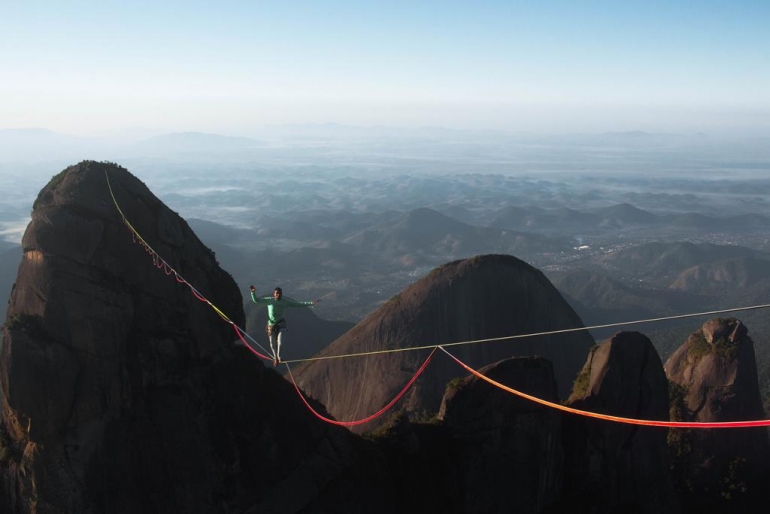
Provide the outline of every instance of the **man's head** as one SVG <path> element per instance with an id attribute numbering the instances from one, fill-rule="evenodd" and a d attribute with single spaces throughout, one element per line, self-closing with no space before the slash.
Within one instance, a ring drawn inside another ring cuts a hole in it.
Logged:
<path id="1" fill-rule="evenodd" d="M 274 290 L 273 294 L 273 298 L 277 300 L 280 300 L 282 296 L 282 290 L 280 287 L 276 287 Z"/>

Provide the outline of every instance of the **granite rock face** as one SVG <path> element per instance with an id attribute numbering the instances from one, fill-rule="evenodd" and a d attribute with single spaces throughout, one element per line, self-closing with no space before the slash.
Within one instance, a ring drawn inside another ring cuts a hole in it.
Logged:
<path id="1" fill-rule="evenodd" d="M 704 422 L 743 421 L 765 419 L 759 390 L 754 345 L 744 324 L 733 318 L 725 319 L 717 318 L 705 322 L 666 362 L 665 371 L 673 385 L 672 412 L 677 420 Z M 724 511 L 743 511 L 750 510 L 768 500 L 766 481 L 770 467 L 770 448 L 767 432 L 764 428 L 743 428 L 739 429 L 674 430 L 669 438 L 675 457 L 675 478 L 686 484 L 690 492 L 687 499 L 689 505 L 707 507 L 719 504 Z"/>
<path id="2" fill-rule="evenodd" d="M 566 460 L 565 501 L 576 512 L 678 512 L 679 506 L 670 476 L 669 463 L 666 444 L 667 429 L 625 424 L 565 414 L 564 425 Z M 661 361 L 649 339 L 638 332 L 620 332 L 592 349 L 566 404 L 577 409 L 630 418 L 669 421 L 668 386 Z"/>
<path id="3" fill-rule="evenodd" d="M 321 352 L 321 356 L 420 346 L 499 337 L 584 326 L 577 315 L 540 271 L 514 257 L 506 255 L 486 255 L 449 263 L 437 268 L 393 298 Z M 342 420 L 361 419 L 377 411 L 395 396 L 414 374 L 428 354 L 427 350 L 395 353 L 348 359 L 337 359 L 317 361 L 297 369 L 298 383 L 309 395 L 325 405 L 336 418 Z M 586 331 L 524 338 L 515 340 L 452 347 L 452 351 L 463 361 L 476 368 L 515 356 L 542 356 L 552 361 L 559 391 L 565 396 L 594 340 Z M 437 355 L 402 401 L 407 413 L 438 413 L 446 384 L 453 378 L 466 375 L 460 367 L 445 356 Z M 362 429 L 370 429 L 378 425 L 376 420 Z"/>
<path id="4" fill-rule="evenodd" d="M 0 511 L 30 513 L 243 512 L 254 507 L 259 511 L 294 511 L 332 501 L 345 484 L 357 484 L 345 501 L 354 507 L 368 489 L 359 482 L 369 468 L 353 472 L 356 442 L 348 431 L 319 422 L 303 407 L 291 385 L 234 342 L 236 334 L 208 305 L 195 298 L 188 287 L 152 264 L 152 257 L 133 240 L 111 199 L 106 173 L 121 209 L 146 242 L 201 293 L 234 321 L 243 327 L 243 297 L 229 274 L 220 269 L 212 252 L 206 249 L 181 218 L 161 203 L 142 183 L 118 165 L 83 161 L 57 175 L 39 194 L 23 242 L 24 254 L 9 304 L 0 363 L 2 394 L 2 424 L 0 428 Z"/>
<path id="5" fill-rule="evenodd" d="M 541 512 L 558 499 L 561 488 L 563 453 L 561 438 L 561 416 L 559 412 L 521 398 L 498 388 L 474 376 L 451 383 L 443 400 L 439 417 L 452 435 L 457 447 L 459 480 L 462 491 L 462 512 Z M 479 370 L 484 375 L 509 387 L 551 402 L 558 402 L 557 393 L 551 362 L 541 358 L 514 358 L 491 365 Z"/>

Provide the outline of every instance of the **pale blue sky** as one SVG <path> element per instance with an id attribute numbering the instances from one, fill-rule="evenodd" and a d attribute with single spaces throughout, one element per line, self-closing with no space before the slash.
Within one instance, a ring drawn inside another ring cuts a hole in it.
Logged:
<path id="1" fill-rule="evenodd" d="M 160 132 L 192 130 L 240 135 L 266 124 L 333 122 L 358 125 L 423 126 L 505 129 L 522 132 L 598 132 L 612 130 L 691 132 L 770 132 L 770 1 L 644 1 L 461 1 L 427 2 L 277 1 L 273 2 L 17 1 L 0 0 L 0 128 L 41 127 L 73 134 L 92 135 L 143 127 Z"/>

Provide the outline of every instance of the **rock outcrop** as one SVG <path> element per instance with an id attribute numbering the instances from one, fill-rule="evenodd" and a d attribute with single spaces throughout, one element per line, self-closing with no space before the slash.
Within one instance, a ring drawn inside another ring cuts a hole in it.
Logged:
<path id="1" fill-rule="evenodd" d="M 515 257 L 503 255 L 487 255 L 453 262 L 439 267 L 392 299 L 322 351 L 321 356 L 421 346 L 582 327 L 581 320 L 542 273 Z M 364 357 L 316 361 L 299 369 L 295 375 L 304 391 L 323 404 L 338 420 L 361 419 L 377 411 L 397 394 L 426 358 L 428 351 L 412 351 Z M 542 356 L 552 360 L 558 387 L 565 396 L 594 340 L 586 331 L 453 347 L 453 351 L 463 361 L 476 368 L 515 356 Z M 462 369 L 444 356 L 438 355 L 407 394 L 402 404 L 407 413 L 432 414 L 438 411 L 445 387 L 452 378 L 465 375 Z"/>
<path id="2" fill-rule="evenodd" d="M 126 218 L 166 261 L 235 322 L 243 326 L 243 299 L 235 283 L 179 216 L 166 208 L 137 178 L 114 164 L 84 162 L 60 172 L 39 194 L 23 242 L 24 253 L 10 301 L 0 362 L 2 393 L 2 424 L 0 428 L 0 511 L 13 513 L 154 512 L 278 512 L 346 505 L 348 511 L 363 510 L 375 487 L 388 485 L 373 463 L 361 467 L 354 458 L 361 443 L 346 430 L 319 422 L 303 407 L 290 384 L 234 343 L 235 333 L 208 305 L 195 299 L 188 288 L 156 268 L 143 248 L 133 242 L 110 198 L 105 172 Z M 387 510 L 387 495 L 380 504 Z"/>
<path id="3" fill-rule="evenodd" d="M 754 346 L 747 329 L 739 320 L 717 318 L 705 322 L 666 362 L 665 371 L 672 384 L 672 413 L 677 420 L 705 422 L 756 420 L 765 418 L 759 393 Z M 692 493 L 687 496 L 687 503 L 695 508 L 712 508 L 718 504 L 722 511 L 751 511 L 768 499 L 766 481 L 770 459 L 770 448 L 767 432 L 764 428 L 744 428 L 740 429 L 673 430 L 669 440 L 675 459 L 674 465 L 675 477 Z"/>
<path id="4" fill-rule="evenodd" d="M 450 383 L 442 402 L 439 418 L 455 439 L 462 504 L 458 510 L 465 512 L 540 512 L 557 501 L 561 490 L 563 455 L 561 439 L 561 417 L 559 412 L 504 391 L 472 375 L 471 377 Z M 480 372 L 491 379 L 525 393 L 553 402 L 558 401 L 551 362 L 541 358 L 514 358 L 482 368 Z"/>
<path id="5" fill-rule="evenodd" d="M 678 504 L 670 476 L 666 442 L 667 430 L 660 428 L 623 424 L 566 414 L 564 421 L 566 467 L 564 503 L 570 506 L 571 512 L 630 512 L 649 513 L 678 512 Z M 669 416 L 668 386 L 661 361 L 650 340 L 638 332 L 620 332 L 592 349 L 575 385 L 567 405 L 577 409 L 631 418 L 667 421 Z"/>

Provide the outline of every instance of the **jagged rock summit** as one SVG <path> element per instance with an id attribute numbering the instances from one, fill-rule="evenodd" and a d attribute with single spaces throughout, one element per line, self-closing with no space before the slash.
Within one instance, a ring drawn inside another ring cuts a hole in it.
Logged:
<path id="1" fill-rule="evenodd" d="M 453 262 L 440 266 L 393 298 L 321 352 L 322 356 L 414 347 L 581 327 L 583 323 L 542 273 L 519 259 L 508 255 L 485 255 Z M 422 364 L 430 350 L 420 350 L 342 359 L 318 360 L 299 368 L 295 374 L 302 389 L 326 406 L 329 412 L 342 421 L 361 419 L 377 411 L 397 394 Z M 448 347 L 462 360 L 476 368 L 514 356 L 541 356 L 552 360 L 559 390 L 564 398 L 594 341 L 585 330 L 572 333 Z M 417 415 L 431 415 L 438 412 L 446 384 L 453 378 L 467 374 L 455 362 L 439 352 L 402 400 L 403 409 Z"/>
<path id="2" fill-rule="evenodd" d="M 107 184 L 107 175 L 122 211 L 145 240 L 194 287 L 242 327 L 244 317 L 241 294 L 232 278 L 219 267 L 212 252 L 199 241 L 185 221 L 166 207 L 142 183 L 123 168 L 107 163 L 83 162 L 61 172 L 39 193 L 23 242 L 24 253 L 10 301 L 0 361 L 3 418 L 0 427 L 0 511 L 17 513 L 146 512 L 191 512 L 299 511 L 311 504 L 320 509 L 350 480 L 339 478 L 354 462 L 352 445 L 357 444 L 349 432 L 320 422 L 305 409 L 288 383 L 234 342 L 235 332 L 208 305 L 194 298 L 188 287 L 156 267 L 143 247 L 134 243 L 113 202 Z M 345 496 L 349 510 L 361 510 L 360 498 L 371 493 L 365 484 L 387 483 L 376 479 L 358 483 L 368 472 L 368 467 L 351 474 L 355 494 Z"/>
<path id="3" fill-rule="evenodd" d="M 666 445 L 666 431 L 659 428 L 625 424 L 570 415 L 564 421 L 566 468 L 564 501 L 571 506 L 572 512 L 627 512 L 650 513 L 680 512 L 669 470 L 669 463 Z M 669 421 L 668 385 L 661 360 L 649 339 L 639 332 L 620 332 L 592 349 L 568 399 L 567 405 L 576 409 L 637 419 Z"/>
<path id="4" fill-rule="evenodd" d="M 705 322 L 700 329 L 691 335 L 685 343 L 671 355 L 664 368 L 670 380 L 680 385 L 686 392 L 684 398 L 687 411 L 686 418 L 705 422 L 759 419 L 764 415 L 759 392 L 753 341 L 748 335 L 748 330 L 742 322 L 733 318 L 726 319 L 718 318 Z"/>
<path id="5" fill-rule="evenodd" d="M 671 401 L 673 417 L 678 420 L 704 422 L 744 421 L 765 419 L 759 390 L 754 345 L 745 325 L 735 318 L 717 318 L 705 322 L 665 363 L 666 374 L 673 384 Z M 685 483 L 690 493 L 685 501 L 691 508 L 707 509 L 728 500 L 722 511 L 741 512 L 756 511 L 757 505 L 765 505 L 770 498 L 766 487 L 770 458 L 770 444 L 765 427 L 752 428 L 684 431 L 673 431 L 669 440 L 675 455 L 674 466 L 675 479 Z"/>
<path id="6" fill-rule="evenodd" d="M 561 440 L 561 413 L 504 391 L 473 375 L 464 379 L 458 379 L 450 384 L 442 401 L 439 418 L 455 439 L 460 489 L 464 492 L 459 510 L 463 512 L 540 512 L 557 501 L 561 492 L 561 480 L 564 455 Z M 522 392 L 553 402 L 558 401 L 551 361 L 536 357 L 519 357 L 505 360 L 480 369 L 483 375 Z M 486 492 L 490 487 L 498 493 L 493 495 Z"/>

